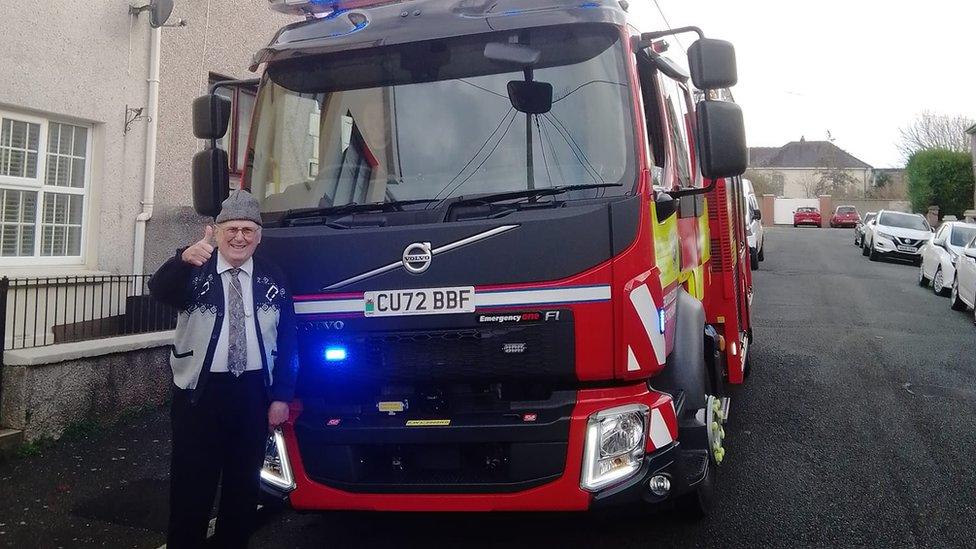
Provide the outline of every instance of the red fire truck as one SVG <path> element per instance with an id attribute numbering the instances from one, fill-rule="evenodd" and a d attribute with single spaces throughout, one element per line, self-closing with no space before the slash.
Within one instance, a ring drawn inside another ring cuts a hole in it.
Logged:
<path id="1" fill-rule="evenodd" d="M 269 0 L 275 10 L 307 14 L 307 20 L 286 26 L 255 56 L 253 69 L 264 68 L 259 81 L 220 83 L 194 103 L 195 134 L 211 144 L 194 158 L 194 206 L 200 214 L 215 215 L 228 188 L 227 153 L 216 146 L 230 119 L 230 107 L 217 88 L 258 84 L 242 182 L 262 203 L 264 218 L 262 253 L 283 268 L 290 278 L 299 322 L 300 374 L 290 420 L 270 438 L 262 479 L 266 493 L 301 510 L 584 510 L 603 506 L 674 503 L 698 513 L 708 512 L 716 466 L 722 462 L 730 385 L 742 384 L 747 367 L 751 286 L 739 176 L 748 165 L 742 114 L 728 90 L 737 81 L 732 44 L 705 37 L 697 27 L 640 33 L 623 1 L 458 0 L 367 1 Z M 667 56 L 667 36 L 698 33 L 688 52 L 689 74 Z"/>

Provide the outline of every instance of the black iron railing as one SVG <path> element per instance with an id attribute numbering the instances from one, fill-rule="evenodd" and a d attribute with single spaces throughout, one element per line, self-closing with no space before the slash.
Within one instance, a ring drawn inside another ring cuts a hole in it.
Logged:
<path id="1" fill-rule="evenodd" d="M 114 275 L 110 276 L 72 276 L 0 279 L 0 335 L 3 341 L 3 349 L 10 350 L 97 339 L 116 336 L 168 330 L 175 327 L 177 311 L 152 299 L 147 286 L 150 275 Z"/>

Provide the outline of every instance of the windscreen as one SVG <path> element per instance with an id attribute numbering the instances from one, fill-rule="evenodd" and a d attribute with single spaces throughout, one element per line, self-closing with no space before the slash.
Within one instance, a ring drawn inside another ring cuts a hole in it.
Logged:
<path id="1" fill-rule="evenodd" d="M 901 213 L 885 212 L 879 219 L 878 224 L 892 227 L 916 230 L 925 231 L 929 231 L 929 225 L 921 216 Z"/>
<path id="2" fill-rule="evenodd" d="M 846 214 L 856 214 L 857 212 L 856 208 L 851 206 L 842 206 L 837 208 L 837 214 L 843 215 Z"/>
<path id="3" fill-rule="evenodd" d="M 798 212 L 805 213 L 812 213 L 817 211 L 817 209 L 812 207 L 801 207 L 797 209 Z"/>
<path id="4" fill-rule="evenodd" d="M 966 246 L 976 235 L 976 227 L 971 227 L 957 226 L 953 228 L 950 239 L 950 244 L 954 246 Z"/>
<path id="5" fill-rule="evenodd" d="M 393 201 L 428 200 L 559 186 L 609 184 L 618 186 L 575 191 L 559 197 L 570 200 L 632 193 L 636 181 L 630 87 L 624 64 L 624 51 L 617 28 L 603 25 L 575 25 L 494 33 L 282 61 L 268 68 L 270 80 L 260 91 L 251 146 L 252 161 L 245 183 L 262 202 L 264 212 Z M 509 91 L 528 80 L 552 85 L 552 107 L 546 113 L 528 115 L 516 109 Z M 518 61 L 486 57 L 487 44 L 516 45 L 524 52 L 539 52 L 530 67 Z"/>

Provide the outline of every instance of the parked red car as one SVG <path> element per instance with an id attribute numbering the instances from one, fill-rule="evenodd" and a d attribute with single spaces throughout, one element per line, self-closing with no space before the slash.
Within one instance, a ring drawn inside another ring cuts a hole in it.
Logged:
<path id="1" fill-rule="evenodd" d="M 818 227 L 822 226 L 822 217 L 818 208 L 812 207 L 799 207 L 794 213 L 793 226 L 797 227 L 801 225 L 813 225 Z"/>
<path id="2" fill-rule="evenodd" d="M 855 227 L 860 220 L 860 216 L 855 206 L 838 206 L 831 218 L 829 224 L 831 228 L 844 227 L 851 228 Z"/>

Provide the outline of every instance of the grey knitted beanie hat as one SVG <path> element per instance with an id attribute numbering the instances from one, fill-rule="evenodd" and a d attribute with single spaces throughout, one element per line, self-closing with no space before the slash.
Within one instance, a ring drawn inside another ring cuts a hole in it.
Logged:
<path id="1" fill-rule="evenodd" d="M 242 190 L 237 190 L 232 192 L 229 196 L 222 204 L 222 208 L 220 213 L 216 218 L 216 223 L 222 223 L 227 221 L 240 220 L 246 220 L 251 221 L 261 226 L 262 222 L 259 202 L 249 192 Z"/>

